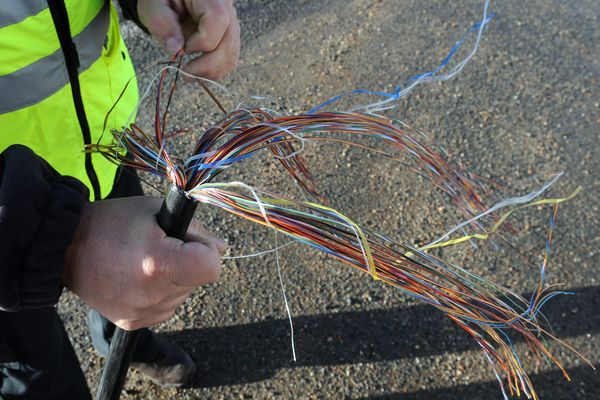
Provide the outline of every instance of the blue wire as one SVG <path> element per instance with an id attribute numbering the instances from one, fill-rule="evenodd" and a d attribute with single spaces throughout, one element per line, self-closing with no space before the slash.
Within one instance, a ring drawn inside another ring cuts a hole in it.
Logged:
<path id="1" fill-rule="evenodd" d="M 480 29 L 482 25 L 486 24 L 496 16 L 492 11 L 486 19 L 478 22 L 472 26 L 452 48 L 440 64 L 432 71 L 427 72 L 415 75 L 407 79 L 405 83 L 411 82 L 427 76 L 434 76 L 447 65 L 461 46 L 469 35 Z M 344 97 L 359 94 L 366 94 L 398 100 L 401 96 L 402 86 L 398 85 L 393 93 L 378 91 L 374 91 L 363 89 L 356 89 L 349 92 L 338 95 L 330 99 L 308 111 L 307 114 L 312 114 L 337 101 Z"/>

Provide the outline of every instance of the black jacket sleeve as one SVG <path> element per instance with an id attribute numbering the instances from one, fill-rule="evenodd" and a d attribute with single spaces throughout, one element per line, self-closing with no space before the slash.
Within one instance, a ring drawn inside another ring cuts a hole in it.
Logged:
<path id="1" fill-rule="evenodd" d="M 88 197 L 88 190 L 84 184 L 74 178 L 60 175 L 47 163 L 28 148 L 20 145 L 14 145 L 5 150 L 0 156 L 0 311 L 16 311 L 22 308 L 31 308 L 55 305 L 62 291 L 61 276 L 63 268 L 65 252 L 71 241 L 78 226 L 81 210 Z"/>
<path id="2" fill-rule="evenodd" d="M 124 18 L 132 21 L 145 32 L 149 33 L 146 27 L 141 23 L 137 9 L 138 0 L 118 0 Z"/>

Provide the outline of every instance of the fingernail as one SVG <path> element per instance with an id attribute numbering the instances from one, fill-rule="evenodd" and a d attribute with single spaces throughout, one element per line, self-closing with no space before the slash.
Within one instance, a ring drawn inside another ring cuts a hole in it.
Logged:
<path id="1" fill-rule="evenodd" d="M 174 54 L 178 52 L 181 48 L 181 44 L 180 46 L 179 41 L 178 39 L 172 37 L 167 40 L 165 44 L 167 52 L 170 54 Z"/>

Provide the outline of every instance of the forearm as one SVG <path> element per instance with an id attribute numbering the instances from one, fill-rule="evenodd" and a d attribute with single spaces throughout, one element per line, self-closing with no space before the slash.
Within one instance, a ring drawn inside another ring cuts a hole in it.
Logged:
<path id="1" fill-rule="evenodd" d="M 0 310 L 16 311 L 22 308 L 44 307 L 56 304 L 62 290 L 61 274 L 64 267 L 65 253 L 78 226 L 81 210 L 88 197 L 87 187 L 76 179 L 58 174 L 53 168 L 29 149 L 23 146 L 10 146 L 0 156 Z"/>

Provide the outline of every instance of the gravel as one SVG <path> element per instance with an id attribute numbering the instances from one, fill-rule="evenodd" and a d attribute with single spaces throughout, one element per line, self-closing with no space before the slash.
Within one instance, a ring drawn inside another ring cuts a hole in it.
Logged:
<path id="1" fill-rule="evenodd" d="M 273 255 L 227 261 L 219 283 L 198 289 L 172 319 L 156 327 L 156 331 L 184 347 L 197 362 L 199 372 L 193 388 L 178 390 L 158 388 L 134 371 L 129 377 L 122 399 L 272 399 L 501 399 L 501 391 L 482 353 L 467 335 L 437 311 L 303 245 L 294 244 L 281 250 L 282 272 L 293 316 L 297 363 L 292 360 L 290 334 Z M 600 141 L 600 2 L 590 0 L 570 1 L 494 1 L 495 17 L 484 34 L 480 50 L 457 78 L 445 83 L 420 86 L 387 114 L 427 134 L 469 170 L 504 183 L 501 197 L 527 193 L 539 187 L 552 172 L 566 172 L 549 194 L 563 197 L 580 185 L 584 190 L 575 199 L 559 207 L 556 236 L 551 253 L 548 280 L 578 294 L 556 298 L 545 311 L 558 337 L 566 340 L 597 365 L 600 360 L 599 203 Z M 483 2 L 342 0 L 312 1 L 240 0 L 236 2 L 243 29 L 240 68 L 223 82 L 233 97 L 217 92 L 228 106 L 251 95 L 262 95 L 291 112 L 300 112 L 349 89 L 391 90 L 406 78 L 436 66 L 456 40 L 480 17 Z M 361 223 L 409 244 L 430 240 L 462 220 L 440 193 L 394 162 L 339 145 L 307 146 L 304 156 L 333 205 Z M 485 244 L 476 249 L 467 246 L 444 250 L 439 255 L 525 294 L 535 286 L 538 270 L 508 246 L 494 247 Z M 541 399 L 600 399 L 600 376 L 570 351 L 557 347 L 556 352 L 573 379 L 569 383 L 554 366 L 543 365 L 530 370 Z M 274 247 L 275 233 L 203 206 L 198 214 L 207 227 L 230 242 L 230 255 L 249 254 Z M 93 392 L 98 384 L 102 362 L 91 347 L 85 322 L 86 306 L 69 293 L 64 294 L 59 308 Z M 219 117 L 218 111 L 195 85 L 183 85 L 172 107 L 171 122 L 199 134 Z M 518 233 L 509 240 L 525 257 L 538 263 L 543 253 L 549 212 L 548 208 L 524 210 L 513 220 Z M 295 188 L 270 159 L 258 157 L 230 170 L 223 180 L 232 178 L 288 194 Z M 165 58 L 158 48 L 129 22 L 122 29 L 137 67 Z M 193 142 L 193 136 L 180 139 L 176 146 L 183 155 Z M 140 121 L 148 124 L 150 112 L 147 107 L 140 112 Z M 144 87 L 152 76 L 141 76 L 140 85 Z"/>

